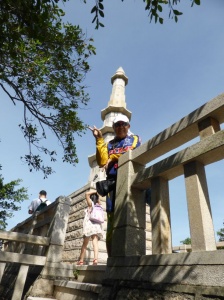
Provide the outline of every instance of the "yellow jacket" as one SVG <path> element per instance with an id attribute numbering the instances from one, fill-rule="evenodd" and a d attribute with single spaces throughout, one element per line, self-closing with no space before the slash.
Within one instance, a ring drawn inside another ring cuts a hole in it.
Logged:
<path id="1" fill-rule="evenodd" d="M 100 168 L 107 164 L 109 158 L 112 162 L 112 164 L 116 163 L 121 155 L 130 150 L 134 149 L 140 145 L 141 143 L 139 136 L 135 135 L 131 135 L 121 140 L 117 140 L 116 138 L 112 140 L 108 143 L 105 142 L 103 138 L 98 138 L 96 141 L 96 156 L 97 164 L 98 164 Z"/>

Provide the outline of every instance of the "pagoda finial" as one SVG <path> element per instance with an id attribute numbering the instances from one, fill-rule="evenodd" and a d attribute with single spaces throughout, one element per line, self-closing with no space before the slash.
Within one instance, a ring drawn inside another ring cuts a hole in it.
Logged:
<path id="1" fill-rule="evenodd" d="M 110 97 L 110 101 L 108 102 L 108 106 L 125 107 L 126 109 L 125 94 L 125 86 L 127 85 L 128 81 L 128 77 L 126 76 L 124 71 L 122 67 L 119 67 L 115 74 L 112 76 L 111 81 L 113 86 L 112 88 L 112 92 Z"/>
<path id="2" fill-rule="evenodd" d="M 122 67 L 119 67 L 116 72 L 111 78 L 111 83 L 113 84 L 115 80 L 115 79 L 120 78 L 124 80 L 126 86 L 128 83 L 128 77 L 126 76 L 124 71 Z"/>

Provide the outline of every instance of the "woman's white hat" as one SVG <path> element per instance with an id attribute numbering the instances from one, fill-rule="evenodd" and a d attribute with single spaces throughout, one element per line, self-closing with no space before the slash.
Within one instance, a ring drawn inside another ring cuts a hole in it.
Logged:
<path id="1" fill-rule="evenodd" d="M 113 124 L 117 123 L 117 122 L 121 121 L 129 123 L 129 119 L 127 118 L 128 117 L 122 114 L 121 114 L 117 116 L 116 116 L 114 120 L 113 119 Z"/>

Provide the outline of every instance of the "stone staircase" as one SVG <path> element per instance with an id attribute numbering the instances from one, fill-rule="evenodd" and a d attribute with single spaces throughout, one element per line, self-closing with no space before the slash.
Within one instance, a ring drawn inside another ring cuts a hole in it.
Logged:
<path id="1" fill-rule="evenodd" d="M 54 289 L 53 296 L 43 297 L 39 297 L 29 296 L 26 300 L 80 300 L 78 299 L 94 300 L 98 299 L 99 294 L 101 290 L 101 284 L 104 277 L 105 272 L 106 268 L 106 265 L 88 266 L 90 265 L 78 266 L 74 266 L 74 274 L 77 279 L 73 281 L 67 280 L 54 280 Z"/>

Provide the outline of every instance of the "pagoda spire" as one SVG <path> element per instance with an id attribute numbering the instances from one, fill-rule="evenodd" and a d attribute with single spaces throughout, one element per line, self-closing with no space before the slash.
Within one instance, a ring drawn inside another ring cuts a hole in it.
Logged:
<path id="1" fill-rule="evenodd" d="M 107 140 L 107 136 L 106 131 L 108 130 L 108 126 L 112 128 L 107 132 L 113 133 L 112 124 L 112 122 L 115 116 L 121 113 L 122 114 L 126 115 L 129 119 L 130 121 L 131 117 L 131 112 L 126 109 L 125 92 L 125 87 L 128 83 L 128 77 L 126 76 L 124 71 L 122 67 L 119 67 L 116 72 L 111 78 L 112 88 L 112 92 L 108 104 L 107 108 L 103 109 L 101 112 L 101 118 L 104 122 L 102 130 L 103 135 Z"/>
<path id="2" fill-rule="evenodd" d="M 119 67 L 116 72 L 111 78 L 112 87 L 112 91 L 108 105 L 105 109 L 101 110 L 101 118 L 103 122 L 103 125 L 100 129 L 104 139 L 106 143 L 114 137 L 113 122 L 114 118 L 118 115 L 122 114 L 128 117 L 129 121 L 131 118 L 131 112 L 126 109 L 125 92 L 125 87 L 128 83 L 128 78 L 125 73 L 122 67 Z M 91 170 L 90 169 L 90 174 L 89 181 L 91 181 L 97 174 L 99 178 L 100 177 L 105 176 L 103 172 L 99 172 L 99 168 L 96 162 L 96 155 L 94 154 L 90 156 L 89 155 L 88 159 Z"/>
<path id="3" fill-rule="evenodd" d="M 119 67 L 115 74 L 112 76 L 111 80 L 112 86 L 113 84 L 110 100 L 108 103 L 108 106 L 112 105 L 110 106 L 125 107 L 126 109 L 125 94 L 125 87 L 128 83 L 128 77 L 126 76 L 124 71 L 122 67 Z"/>

